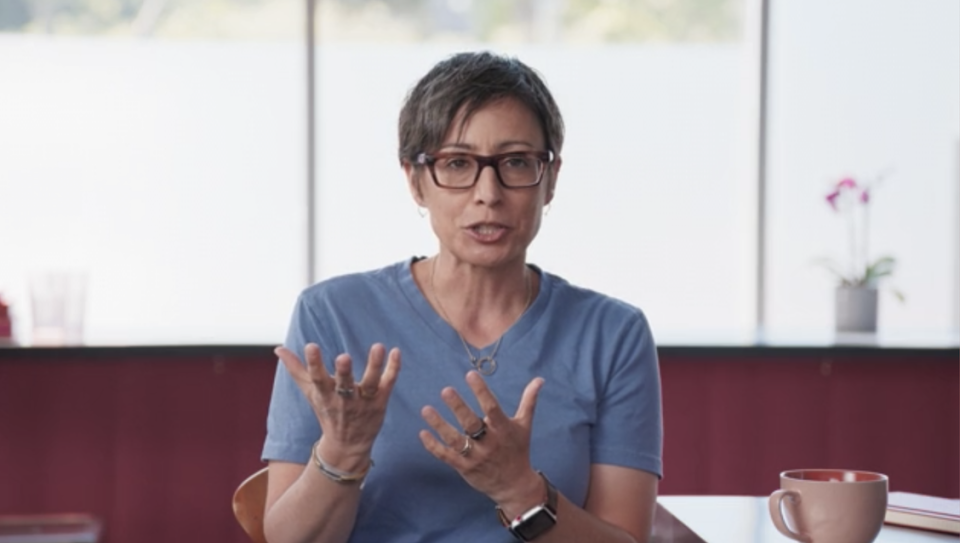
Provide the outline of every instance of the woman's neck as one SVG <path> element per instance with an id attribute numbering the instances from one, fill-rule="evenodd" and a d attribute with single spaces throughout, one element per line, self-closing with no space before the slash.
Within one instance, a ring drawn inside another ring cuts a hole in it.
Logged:
<path id="1" fill-rule="evenodd" d="M 420 285 L 434 309 L 468 342 L 475 346 L 482 347 L 497 341 L 521 316 L 533 300 L 536 287 L 534 283 L 536 274 L 528 268 L 523 260 L 497 269 L 484 268 L 456 261 L 449 257 L 438 255 L 423 262 Z"/>

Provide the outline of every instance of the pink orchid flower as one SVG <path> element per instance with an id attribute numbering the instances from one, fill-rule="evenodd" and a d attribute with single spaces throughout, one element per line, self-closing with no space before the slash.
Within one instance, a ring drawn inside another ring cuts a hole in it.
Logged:
<path id="1" fill-rule="evenodd" d="M 826 201 L 833 211 L 845 219 L 849 238 L 850 254 L 847 263 L 841 268 L 828 259 L 824 261 L 830 270 L 838 276 L 844 286 L 874 286 L 881 278 L 891 275 L 896 261 L 888 256 L 872 259 L 868 249 L 868 236 L 869 226 L 868 211 L 872 204 L 872 193 L 882 176 L 875 179 L 861 178 L 859 182 L 853 177 L 840 177 L 825 196 Z"/>
<path id="2" fill-rule="evenodd" d="M 838 200 L 842 193 L 849 192 L 857 193 L 856 199 L 860 202 L 864 204 L 868 203 L 870 198 L 867 187 L 859 187 L 856 181 L 851 177 L 846 177 L 837 182 L 834 190 L 826 196 L 826 200 L 834 211 L 839 211 Z"/>
<path id="3" fill-rule="evenodd" d="M 837 189 L 846 188 L 853 189 L 857 187 L 857 184 L 853 178 L 845 178 L 838 182 Z"/>
<path id="4" fill-rule="evenodd" d="M 826 196 L 827 201 L 834 211 L 838 211 L 838 207 L 836 201 L 840 194 L 840 190 L 836 190 Z"/>

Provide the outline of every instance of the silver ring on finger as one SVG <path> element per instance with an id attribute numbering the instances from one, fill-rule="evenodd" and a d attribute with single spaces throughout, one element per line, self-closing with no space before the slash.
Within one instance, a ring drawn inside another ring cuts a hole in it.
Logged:
<path id="1" fill-rule="evenodd" d="M 471 432 L 464 432 L 470 439 L 478 441 L 486 434 L 487 430 L 487 426 L 485 422 L 481 419 L 481 424 L 479 428 L 475 431 Z"/>
<path id="2" fill-rule="evenodd" d="M 335 391 L 339 395 L 346 398 L 353 396 L 354 392 L 354 388 L 349 388 L 337 387 Z"/>
<path id="3" fill-rule="evenodd" d="M 464 457 L 468 456 L 471 451 L 473 447 L 472 443 L 473 441 L 469 435 L 464 435 L 465 441 L 463 447 L 460 449 L 459 454 Z"/>

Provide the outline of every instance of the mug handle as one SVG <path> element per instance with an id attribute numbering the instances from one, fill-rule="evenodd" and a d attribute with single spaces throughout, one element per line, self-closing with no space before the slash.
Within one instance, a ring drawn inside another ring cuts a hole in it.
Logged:
<path id="1" fill-rule="evenodd" d="M 791 489 L 780 489 L 771 494 L 768 501 L 770 514 L 772 520 L 775 526 L 781 533 L 789 538 L 806 543 L 811 543 L 810 537 L 804 534 L 797 533 L 789 529 L 783 516 L 783 510 L 782 505 L 783 499 L 789 496 L 791 500 L 798 504 L 801 502 L 801 496 L 799 492 Z"/>

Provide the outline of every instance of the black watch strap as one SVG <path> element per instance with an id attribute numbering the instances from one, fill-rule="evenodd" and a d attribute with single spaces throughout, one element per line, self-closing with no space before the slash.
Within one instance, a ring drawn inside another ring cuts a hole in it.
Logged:
<path id="1" fill-rule="evenodd" d="M 547 492 L 547 499 L 545 505 L 555 516 L 557 511 L 558 494 L 557 490 L 543 473 L 538 471 L 539 474 L 544 481 Z"/>
<path id="2" fill-rule="evenodd" d="M 552 528 L 556 523 L 558 495 L 557 490 L 543 473 L 538 471 L 546 486 L 546 501 L 534 507 L 511 521 L 498 505 L 497 509 L 498 515 L 503 525 L 518 539 L 525 542 L 532 541 Z"/>

